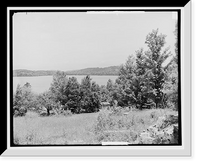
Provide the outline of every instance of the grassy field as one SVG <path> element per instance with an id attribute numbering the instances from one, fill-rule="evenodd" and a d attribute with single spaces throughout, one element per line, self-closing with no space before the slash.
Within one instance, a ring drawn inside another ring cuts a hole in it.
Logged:
<path id="1" fill-rule="evenodd" d="M 63 116 L 40 117 L 33 115 L 22 117 L 18 117 L 14 118 L 14 142 L 17 144 L 91 144 L 96 142 L 92 140 L 95 139 L 94 135 L 91 130 L 92 126 L 96 120 L 98 113 L 92 113 L 88 114 L 79 114 L 67 117 Z"/>
<path id="2" fill-rule="evenodd" d="M 134 140 L 136 134 L 140 133 L 158 120 L 158 118 L 162 116 L 171 114 L 175 114 L 176 112 L 170 110 L 158 109 L 154 109 L 150 110 L 136 111 L 131 111 L 127 113 L 123 111 L 116 113 L 112 114 L 107 111 L 103 111 L 96 113 L 77 114 L 70 116 L 61 116 L 39 117 L 35 113 L 29 112 L 26 116 L 22 117 L 14 117 L 14 144 L 20 144 L 25 145 L 27 144 L 32 145 L 39 144 L 59 144 L 63 145 L 72 144 L 99 144 L 103 141 L 127 141 Z"/>

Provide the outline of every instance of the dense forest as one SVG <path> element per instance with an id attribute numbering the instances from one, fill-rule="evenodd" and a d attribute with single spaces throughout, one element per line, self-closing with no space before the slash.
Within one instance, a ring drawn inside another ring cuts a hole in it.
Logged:
<path id="1" fill-rule="evenodd" d="M 98 68 L 100 67 L 92 68 L 88 68 L 77 70 L 70 71 L 66 71 L 64 72 L 68 75 L 118 75 L 118 74 L 120 67 L 121 66 L 109 66 L 111 67 Z M 30 70 L 18 69 L 13 71 L 13 76 L 15 77 L 32 76 L 46 76 L 53 75 L 58 71 L 52 71 L 44 70 L 34 71 Z"/>
<path id="2" fill-rule="evenodd" d="M 33 93 L 31 90 L 31 84 L 27 83 L 23 86 L 18 85 L 16 92 L 13 97 L 13 114 L 16 116 L 21 116 L 25 115 L 27 111 L 35 111 L 41 114 L 45 110 L 47 115 L 51 115 L 52 111 L 56 111 L 56 113 L 90 113 L 99 111 L 102 102 L 108 102 L 111 106 L 130 107 L 134 107 L 139 110 L 155 108 L 169 108 L 177 111 L 179 110 L 178 103 L 178 53 L 177 42 L 175 45 L 175 54 L 173 54 L 169 51 L 169 47 L 165 48 L 166 44 L 166 35 L 159 33 L 158 29 L 149 33 L 146 37 L 145 43 L 147 46 L 147 51 L 142 48 L 136 51 L 133 55 L 129 56 L 126 62 L 121 67 L 113 67 L 104 69 L 100 68 L 94 68 L 70 72 L 73 74 L 81 74 L 90 73 L 82 79 L 80 84 L 75 77 L 67 77 L 67 72 L 58 71 L 54 73 L 54 71 L 48 73 L 53 73 L 53 80 L 48 91 L 45 92 L 38 95 Z M 109 80 L 106 86 L 100 86 L 90 79 L 90 75 L 99 74 L 109 75 L 111 73 L 118 73 L 118 77 L 115 82 Z M 177 29 L 174 33 L 177 40 Z"/>

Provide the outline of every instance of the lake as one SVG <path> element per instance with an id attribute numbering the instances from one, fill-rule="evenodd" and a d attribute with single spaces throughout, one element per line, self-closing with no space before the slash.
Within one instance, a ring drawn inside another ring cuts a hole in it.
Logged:
<path id="1" fill-rule="evenodd" d="M 13 77 L 13 90 L 15 93 L 17 85 L 20 84 L 22 86 L 27 82 L 29 82 L 30 83 L 32 87 L 32 91 L 36 93 L 41 93 L 49 89 L 51 82 L 52 84 L 53 76 L 39 76 L 35 77 Z M 93 82 L 94 81 L 100 85 L 106 85 L 108 80 L 110 79 L 114 82 L 118 76 L 97 76 L 93 75 L 95 76 L 90 76 Z M 87 75 L 70 75 L 67 77 L 76 77 L 79 83 L 81 83 L 81 80 Z"/>

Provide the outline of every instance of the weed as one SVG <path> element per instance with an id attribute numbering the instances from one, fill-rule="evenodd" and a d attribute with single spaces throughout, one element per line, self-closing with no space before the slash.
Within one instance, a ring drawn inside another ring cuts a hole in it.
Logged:
<path id="1" fill-rule="evenodd" d="M 163 115 L 170 114 L 170 112 L 167 112 L 169 110 L 161 110 L 153 109 L 155 110 L 134 111 L 126 113 L 125 114 L 124 109 L 120 108 L 116 108 L 112 113 L 106 112 L 107 111 L 100 112 L 97 118 L 94 128 L 97 141 L 100 143 L 104 141 L 123 141 L 135 144 L 141 144 L 145 143 L 146 144 L 152 142 L 150 138 L 144 137 L 147 135 L 144 135 L 143 131 L 147 129 L 158 121 L 159 123 L 158 119 L 164 117 Z M 156 143 L 155 140 L 160 138 L 154 138 L 154 143 Z M 152 134 L 154 133 L 156 132 L 152 132 Z M 157 141 L 157 143 L 161 143 L 159 142 Z"/>
<path id="2" fill-rule="evenodd" d="M 56 115 L 45 117 L 41 117 L 31 112 L 32 113 L 27 112 L 26 116 L 20 117 L 14 117 L 14 144 L 18 145 L 20 144 L 25 145 L 29 144 L 33 145 L 50 144 L 58 144 L 62 145 L 69 144 L 100 144 L 104 141 L 125 141 L 133 144 L 150 143 L 151 139 L 146 138 L 146 141 L 142 138 L 146 136 L 143 131 L 149 129 L 149 134 L 151 138 L 154 138 L 154 143 L 164 143 L 164 141 L 159 141 L 161 134 L 156 133 L 159 131 L 150 130 L 154 128 L 149 127 L 160 122 L 159 129 L 166 128 L 166 126 L 170 126 L 170 122 L 176 123 L 177 119 L 171 120 L 165 120 L 165 122 L 161 119 L 174 114 L 174 111 L 167 110 L 157 109 L 138 111 L 136 110 L 127 112 L 126 109 L 116 107 L 117 111 L 106 111 L 95 113 L 83 114 L 67 115 L 67 117 L 63 115 Z M 174 138 L 171 138 L 171 143 L 173 140 L 175 144 L 177 138 L 177 134 L 173 134 Z"/>

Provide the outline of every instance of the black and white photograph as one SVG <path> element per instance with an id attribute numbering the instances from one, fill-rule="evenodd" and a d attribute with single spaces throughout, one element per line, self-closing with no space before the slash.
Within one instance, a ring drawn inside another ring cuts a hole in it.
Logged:
<path id="1" fill-rule="evenodd" d="M 13 14 L 13 133 L 14 137 L 13 143 L 17 145 L 92 145 L 113 142 L 129 144 L 180 144 L 178 119 L 179 111 L 179 97 L 178 86 L 179 82 L 177 37 L 178 33 L 178 12 L 168 11 L 149 12 L 145 11 L 97 11 L 75 12 L 36 12 L 21 12 Z"/>
<path id="2" fill-rule="evenodd" d="M 180 99 L 180 67 L 179 32 L 180 24 L 178 19 L 180 13 L 175 10 L 100 10 L 74 11 L 39 11 L 35 12 L 27 11 L 15 12 L 12 17 L 12 37 L 13 41 L 12 62 L 13 75 L 12 104 L 12 146 L 60 145 L 58 146 L 90 145 L 181 145 L 181 133 L 180 116 L 181 112 Z"/>

